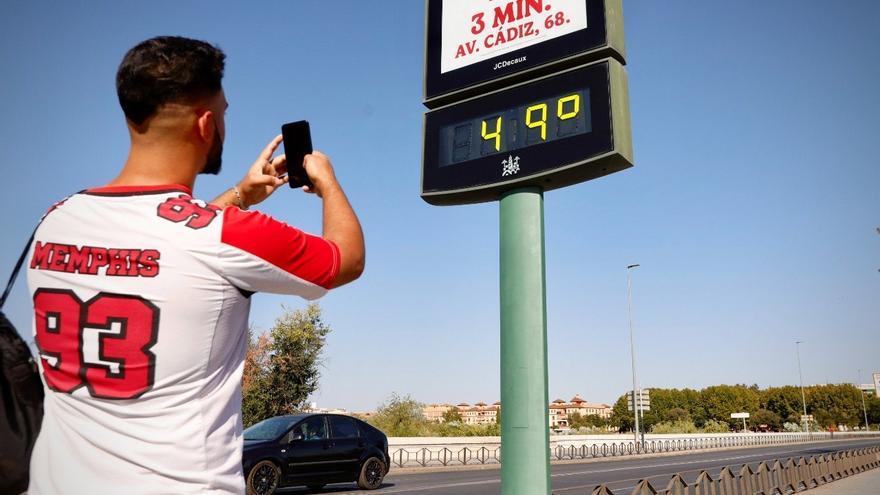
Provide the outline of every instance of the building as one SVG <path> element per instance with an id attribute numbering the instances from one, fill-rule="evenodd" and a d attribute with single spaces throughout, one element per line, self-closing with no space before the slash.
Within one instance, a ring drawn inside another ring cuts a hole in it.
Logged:
<path id="1" fill-rule="evenodd" d="M 431 404 L 423 407 L 423 414 L 428 421 L 444 423 L 444 414 L 450 410 L 456 409 L 461 417 L 464 424 L 481 425 L 497 423 L 501 408 L 501 402 L 496 402 L 490 405 L 483 402 L 478 402 L 472 405 L 463 402 L 454 406 L 447 404 Z M 601 403 L 589 403 L 576 394 L 571 400 L 567 402 L 561 399 L 554 400 L 548 407 L 548 425 L 555 429 L 563 429 L 568 427 L 570 415 L 576 413 L 582 416 L 596 415 L 606 419 L 610 418 L 612 410 L 611 406 Z"/>
<path id="2" fill-rule="evenodd" d="M 472 407 L 459 408 L 459 412 L 462 417 L 463 423 L 468 424 L 477 425 L 492 424 L 497 423 L 497 417 L 500 410 L 500 402 L 490 406 L 483 402 L 478 402 Z"/>
<path id="3" fill-rule="evenodd" d="M 880 397 L 880 373 L 876 372 L 872 374 L 873 383 L 874 387 L 874 397 Z"/>
<path id="4" fill-rule="evenodd" d="M 566 406 L 566 414 L 569 415 L 577 413 L 583 416 L 591 415 L 595 415 L 605 419 L 609 419 L 613 408 L 607 404 L 601 403 L 588 403 L 578 395 L 575 395 Z"/>
<path id="5" fill-rule="evenodd" d="M 341 408 L 319 408 L 316 403 L 312 402 L 309 407 L 302 412 L 311 413 L 335 414 L 348 415 L 353 415 L 346 410 Z"/>
<path id="6" fill-rule="evenodd" d="M 554 429 L 567 428 L 569 425 L 568 420 L 568 416 L 566 412 L 566 403 L 561 399 L 556 399 L 550 404 L 548 409 L 549 415 L 549 426 Z"/>
<path id="7" fill-rule="evenodd" d="M 444 414 L 455 407 L 451 405 L 444 403 L 442 404 L 429 404 L 423 408 L 423 414 L 428 421 L 441 423 L 444 422 Z"/>
<path id="8" fill-rule="evenodd" d="M 571 415 L 576 413 L 582 416 L 595 415 L 605 419 L 609 419 L 613 408 L 607 404 L 601 403 L 589 403 L 578 395 L 576 395 L 567 402 L 561 399 L 557 399 L 552 402 L 549 407 L 549 427 L 556 429 L 562 429 L 570 427 L 569 419 Z"/>
<path id="9" fill-rule="evenodd" d="M 440 423 L 445 422 L 444 415 L 449 411 L 455 409 L 462 418 L 462 423 L 476 425 L 496 423 L 500 407 L 500 401 L 490 405 L 483 402 L 478 402 L 472 406 L 467 403 L 460 403 L 454 406 L 445 403 L 441 404 L 430 404 L 423 408 L 423 414 L 428 421 Z"/>

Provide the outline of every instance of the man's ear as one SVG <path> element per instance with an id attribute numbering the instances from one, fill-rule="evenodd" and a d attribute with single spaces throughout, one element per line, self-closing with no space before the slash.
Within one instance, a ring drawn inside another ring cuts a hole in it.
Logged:
<path id="1" fill-rule="evenodd" d="M 214 136 L 216 127 L 215 117 L 210 110 L 201 110 L 198 115 L 197 122 L 197 131 L 200 139 L 206 143 L 210 143 Z"/>

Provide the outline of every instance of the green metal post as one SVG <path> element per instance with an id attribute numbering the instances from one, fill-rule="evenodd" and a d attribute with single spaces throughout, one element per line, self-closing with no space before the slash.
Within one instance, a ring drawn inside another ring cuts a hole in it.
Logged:
<path id="1" fill-rule="evenodd" d="M 513 190 L 504 194 L 500 202 L 501 381 L 502 422 L 502 495 L 550 495 L 550 477 L 546 308 L 543 209 L 543 195 L 539 188 L 531 187 Z"/>

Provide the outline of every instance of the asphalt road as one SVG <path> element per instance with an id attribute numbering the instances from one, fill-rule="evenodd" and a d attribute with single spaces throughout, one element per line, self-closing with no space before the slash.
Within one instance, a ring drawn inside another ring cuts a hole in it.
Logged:
<path id="1" fill-rule="evenodd" d="M 738 468 L 744 464 L 750 464 L 754 470 L 761 461 L 812 455 L 872 446 L 880 446 L 880 439 L 866 440 L 846 440 L 727 450 L 720 451 L 645 457 L 636 459 L 619 458 L 578 463 L 553 465 L 551 477 L 552 490 L 555 495 L 589 495 L 595 486 L 604 483 L 617 495 L 628 495 L 638 481 L 646 477 L 656 489 L 664 488 L 674 473 L 682 473 L 689 482 L 693 481 L 701 470 L 708 470 L 713 477 L 725 466 L 734 466 Z M 473 471 L 422 472 L 407 474 L 395 474 L 393 470 L 386 478 L 382 488 L 368 493 L 375 494 L 437 495 L 495 495 L 501 493 L 500 470 L 496 468 Z M 334 495 L 363 495 L 368 492 L 358 491 L 355 484 L 339 484 L 326 487 L 322 493 L 330 493 Z M 295 495 L 309 493 L 306 489 L 284 489 L 281 493 Z"/>

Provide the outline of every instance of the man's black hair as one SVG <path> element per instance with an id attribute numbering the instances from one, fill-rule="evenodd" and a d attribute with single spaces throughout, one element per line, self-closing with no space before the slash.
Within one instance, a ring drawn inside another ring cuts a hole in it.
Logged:
<path id="1" fill-rule="evenodd" d="M 203 41 L 173 36 L 162 36 L 143 41 L 128 51 L 120 64 L 116 78 L 117 92 L 120 104 L 127 119 L 137 125 L 143 124 L 161 106 L 167 103 L 189 103 L 214 94 L 220 90 L 225 64 L 225 54 L 218 48 Z"/>

